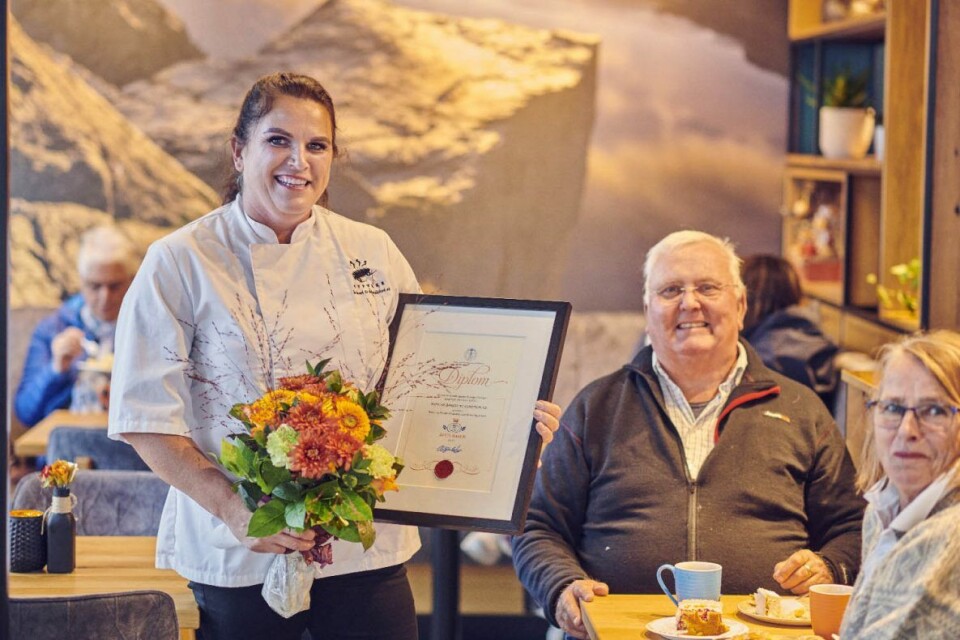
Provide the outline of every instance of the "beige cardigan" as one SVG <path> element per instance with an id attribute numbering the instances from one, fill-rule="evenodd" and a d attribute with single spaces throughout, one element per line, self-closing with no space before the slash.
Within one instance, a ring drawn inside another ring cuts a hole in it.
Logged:
<path id="1" fill-rule="evenodd" d="M 960 636 L 960 488 L 954 487 L 934 507 L 927 519 L 913 527 L 901 537 L 888 556 L 869 578 L 858 577 L 842 626 L 840 636 L 843 640 L 957 640 Z M 866 511 L 863 532 L 863 559 L 872 552 L 883 530 L 883 526 L 874 508 L 871 504 Z"/>

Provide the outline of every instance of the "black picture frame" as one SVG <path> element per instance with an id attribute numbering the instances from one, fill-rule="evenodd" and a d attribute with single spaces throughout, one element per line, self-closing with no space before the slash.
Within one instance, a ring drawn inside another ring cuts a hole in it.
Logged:
<path id="1" fill-rule="evenodd" d="M 521 533 L 532 494 L 542 441 L 534 426 L 533 410 L 536 399 L 551 400 L 572 307 L 568 302 L 414 294 L 402 294 L 391 325 L 389 357 L 381 386 L 383 401 L 394 413 L 384 424 L 389 435 L 381 442 L 407 465 L 398 479 L 401 491 L 387 494 L 386 502 L 375 509 L 376 521 L 441 528 L 514 534 Z M 424 451 L 447 438 L 468 438 L 468 421 L 497 429 L 476 428 L 479 456 L 487 464 L 469 465 L 447 459 L 464 452 L 442 444 L 431 450 L 444 457 L 432 469 L 410 450 Z M 485 490 L 444 484 L 457 468 L 469 469 L 456 480 L 468 484 L 471 468 L 480 483 L 489 482 Z M 487 380 L 471 396 L 462 395 L 460 381 Z M 471 417 L 464 423 L 458 422 L 463 405 L 448 409 L 464 399 L 473 405 L 465 410 Z M 463 359 L 433 358 L 430 353 L 458 351 Z M 493 364 L 477 358 L 478 354 L 493 354 Z M 492 394 L 483 395 L 488 387 L 502 385 Z M 464 432 L 453 435 L 448 427 L 455 425 Z M 485 378 L 475 373 L 480 367 L 485 367 Z M 509 444 L 523 442 L 522 452 Z M 457 378 L 457 386 L 450 385 L 451 378 Z"/>

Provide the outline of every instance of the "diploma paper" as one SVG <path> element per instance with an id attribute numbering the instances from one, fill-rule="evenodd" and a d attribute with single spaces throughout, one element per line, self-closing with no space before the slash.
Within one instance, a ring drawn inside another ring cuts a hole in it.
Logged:
<path id="1" fill-rule="evenodd" d="M 377 508 L 378 517 L 388 512 L 387 519 L 397 520 L 395 511 L 454 518 L 444 524 L 469 529 L 473 520 L 515 522 L 523 472 L 533 478 L 528 463 L 535 463 L 540 437 L 532 430 L 534 406 L 541 389 L 558 319 L 557 310 L 478 308 L 420 303 L 405 306 L 395 333 L 382 402 L 391 409 L 391 417 L 384 425 L 388 433 L 382 444 L 403 460 L 405 467 L 398 480 L 400 492 L 387 494 L 384 509 Z M 402 518 L 398 520 L 435 527 L 437 521 Z M 490 522 L 476 528 L 491 528 Z"/>

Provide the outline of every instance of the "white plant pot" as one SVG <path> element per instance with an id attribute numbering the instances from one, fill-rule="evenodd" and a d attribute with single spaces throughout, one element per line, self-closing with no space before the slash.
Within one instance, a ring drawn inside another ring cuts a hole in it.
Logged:
<path id="1" fill-rule="evenodd" d="M 874 140 L 874 154 L 878 161 L 883 161 L 885 140 L 884 126 L 880 124 L 875 125 Z"/>
<path id="2" fill-rule="evenodd" d="M 858 159 L 865 157 L 873 138 L 875 123 L 875 111 L 871 108 L 848 108 L 823 106 L 819 112 L 819 148 L 824 157 L 835 159 L 849 158 Z"/>

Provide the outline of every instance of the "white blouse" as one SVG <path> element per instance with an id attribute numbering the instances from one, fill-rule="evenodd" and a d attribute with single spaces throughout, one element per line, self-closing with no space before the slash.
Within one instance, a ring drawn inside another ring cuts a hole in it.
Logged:
<path id="1" fill-rule="evenodd" d="M 202 451 L 217 454 L 226 435 L 244 430 L 242 424 L 227 415 L 233 403 L 251 401 L 273 386 L 272 378 L 305 373 L 305 363 L 332 357 L 331 365 L 367 391 L 378 382 L 387 357 L 389 324 L 396 310 L 399 293 L 420 291 L 412 269 L 385 232 L 315 206 L 311 217 L 296 228 L 289 244 L 279 244 L 273 230 L 247 217 L 235 200 L 152 244 L 124 300 L 118 321 L 108 433 L 117 440 L 126 432 L 173 434 L 191 437 Z M 180 491 L 171 488 L 161 518 L 157 550 L 157 567 L 173 569 L 191 581 L 234 588 L 262 583 L 274 555 L 248 551 L 222 522 Z M 365 552 L 359 544 L 334 541 L 334 563 L 322 569 L 325 577 L 385 567 L 407 561 L 420 546 L 416 528 L 377 523 L 376 544 Z"/>

